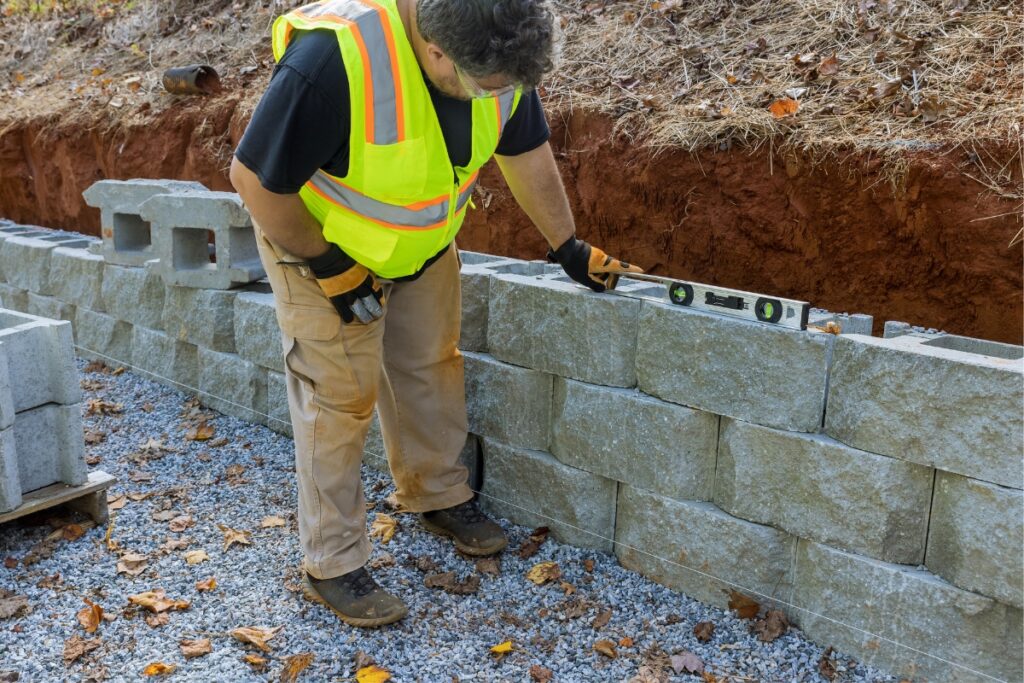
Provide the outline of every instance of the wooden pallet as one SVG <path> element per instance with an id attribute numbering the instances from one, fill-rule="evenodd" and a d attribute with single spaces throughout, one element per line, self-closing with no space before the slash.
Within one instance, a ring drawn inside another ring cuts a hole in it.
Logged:
<path id="1" fill-rule="evenodd" d="M 89 516 L 98 525 L 105 523 L 108 519 L 107 488 L 116 481 L 114 477 L 102 471 L 97 471 L 89 474 L 87 482 L 79 486 L 70 486 L 60 483 L 54 484 L 22 495 L 22 504 L 14 510 L 0 514 L 0 524 L 46 509 L 59 505 L 64 504 Z"/>

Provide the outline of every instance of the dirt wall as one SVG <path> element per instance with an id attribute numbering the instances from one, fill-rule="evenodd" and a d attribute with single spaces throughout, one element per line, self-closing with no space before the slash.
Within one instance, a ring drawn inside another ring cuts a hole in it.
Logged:
<path id="1" fill-rule="evenodd" d="M 837 311 L 870 313 L 879 321 L 900 320 L 972 336 L 1020 344 L 1024 340 L 1022 246 L 1008 247 L 1021 225 L 1019 200 L 995 194 L 966 174 L 980 176 L 968 152 L 907 152 L 905 181 L 895 188 L 882 173 L 880 161 L 863 155 L 831 155 L 825 162 L 769 150 L 709 150 L 696 155 L 670 150 L 656 153 L 613 135 L 613 120 L 595 114 L 553 114 L 553 142 L 577 219 L 578 233 L 608 251 L 659 274 L 808 300 L 815 306 Z M 144 177 L 198 180 L 211 189 L 228 190 L 227 165 L 247 119 L 230 95 L 195 106 L 173 106 L 159 113 L 136 112 L 113 123 L 100 117 L 89 124 L 56 120 L 0 124 L 0 216 L 19 221 L 98 234 L 99 212 L 84 205 L 80 193 L 98 179 Z M 458 241 L 463 248 L 527 258 L 542 258 L 546 245 L 516 205 L 493 166 L 481 178 L 481 197 Z M 995 149 L 989 155 L 1008 162 L 1013 152 Z"/>

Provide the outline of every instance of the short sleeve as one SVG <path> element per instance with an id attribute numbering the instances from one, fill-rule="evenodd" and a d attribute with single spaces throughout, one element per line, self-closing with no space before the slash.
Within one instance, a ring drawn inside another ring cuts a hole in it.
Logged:
<path id="1" fill-rule="evenodd" d="M 532 90 L 528 93 L 523 93 L 515 111 L 508 121 L 494 153 L 504 156 L 514 156 L 531 151 L 546 142 L 550 137 L 550 131 L 537 90 Z"/>

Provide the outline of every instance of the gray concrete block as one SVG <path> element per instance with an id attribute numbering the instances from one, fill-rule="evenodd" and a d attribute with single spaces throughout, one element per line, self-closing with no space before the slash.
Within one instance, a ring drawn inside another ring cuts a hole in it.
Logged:
<path id="1" fill-rule="evenodd" d="M 0 431 L 6 430 L 13 424 L 15 417 L 15 409 L 13 399 L 13 394 L 8 367 L 7 355 L 8 351 L 7 347 L 2 343 L 0 343 Z M 2 480 L 0 480 L 0 486 L 2 486 Z"/>
<path id="2" fill-rule="evenodd" d="M 54 291 L 49 276 L 52 251 L 59 246 L 57 242 L 45 240 L 41 237 L 11 236 L 0 243 L 0 268 L 4 271 L 7 284 L 41 295 L 53 295 Z"/>
<path id="3" fill-rule="evenodd" d="M 21 312 L 28 312 L 28 291 L 24 289 L 7 284 L 0 284 L 0 307 Z"/>
<path id="4" fill-rule="evenodd" d="M 82 395 L 74 359 L 74 345 L 71 323 L 46 319 L 0 308 L 0 340 L 6 353 L 10 385 L 12 389 L 14 408 L 17 413 L 48 403 L 71 404 L 80 402 Z"/>
<path id="5" fill-rule="evenodd" d="M 811 309 L 807 322 L 808 326 L 824 327 L 830 322 L 839 325 L 841 334 L 858 334 L 871 336 L 873 328 L 873 316 L 865 314 L 834 313 L 821 309 Z"/>
<path id="6" fill-rule="evenodd" d="M 235 353 L 234 302 L 237 293 L 218 290 L 206 290 L 175 286 L 167 286 L 165 292 L 165 298 L 163 312 L 163 327 L 170 336 L 182 341 L 186 341 L 211 350 L 229 353 Z"/>
<path id="7" fill-rule="evenodd" d="M 162 316 L 165 296 L 165 287 L 159 275 L 146 268 L 115 265 L 107 263 L 104 268 L 102 284 L 102 299 L 105 310 L 122 320 L 151 329 L 163 330 Z"/>
<path id="8" fill-rule="evenodd" d="M 133 327 L 132 350 L 132 364 L 137 371 L 160 383 L 188 392 L 197 391 L 198 371 L 197 347 L 193 344 L 178 340 L 162 332 L 148 329 L 137 325 Z"/>
<path id="9" fill-rule="evenodd" d="M 235 346 L 239 357 L 280 373 L 284 372 L 284 362 L 282 334 L 276 315 L 274 298 L 272 294 L 253 292 L 240 292 L 234 299 L 234 326 Z"/>
<path id="10" fill-rule="evenodd" d="M 792 431 L 815 432 L 820 430 L 825 402 L 829 362 L 835 335 L 813 331 L 801 331 L 698 311 L 670 304 L 645 301 L 640 316 L 636 358 L 639 387 L 644 392 L 671 402 L 746 421 Z"/>
<path id="11" fill-rule="evenodd" d="M 569 465 L 678 500 L 710 500 L 713 492 L 719 421 L 719 416 L 657 400 L 633 390 L 601 387 L 556 377 L 554 395 L 554 416 L 551 451 L 558 460 Z"/>
<path id="12" fill-rule="evenodd" d="M 1021 466 L 1021 444 L 1024 440 L 1024 362 L 925 345 L 929 339 L 910 334 L 888 339 L 850 335 L 837 338 L 830 382 L 826 427 L 827 433 L 842 442 L 858 449 L 891 456 L 1013 488 L 1024 489 L 1024 471 Z"/>
<path id="13" fill-rule="evenodd" d="M 460 262 L 464 266 L 473 266 L 490 264 L 509 260 L 508 257 L 464 250 L 459 250 L 458 254 Z"/>
<path id="14" fill-rule="evenodd" d="M 887 561 L 919 565 L 924 558 L 934 471 L 927 467 L 853 449 L 823 435 L 796 434 L 723 418 L 716 477 L 715 503 L 734 516 L 779 528 L 798 536 Z"/>
<path id="15" fill-rule="evenodd" d="M 140 217 L 141 204 L 154 195 L 185 191 L 204 191 L 206 187 L 196 182 L 146 179 L 128 180 L 105 180 L 96 182 L 82 194 L 88 205 L 100 209 L 101 215 L 102 254 L 108 263 L 118 265 L 140 266 L 155 257 L 152 245 L 152 231 L 149 222 Z"/>
<path id="16" fill-rule="evenodd" d="M 463 264 L 461 271 L 461 298 L 462 306 L 459 348 L 464 351 L 486 352 L 487 347 L 488 312 L 490 297 L 490 279 L 492 272 L 483 267 Z"/>
<path id="17" fill-rule="evenodd" d="M 203 191 L 156 195 L 145 201 L 140 208 L 141 217 L 153 225 L 155 255 L 159 260 L 158 269 L 166 284 L 201 288 L 226 289 L 250 283 L 265 277 L 249 215 L 238 195 L 233 193 Z M 213 231 L 215 243 L 212 251 L 208 242 L 208 231 Z"/>
<path id="18" fill-rule="evenodd" d="M 724 608 L 728 607 L 729 593 L 734 590 L 755 599 L 763 605 L 772 605 L 772 599 L 787 600 L 792 589 L 792 567 L 797 539 L 783 531 L 732 517 L 708 502 L 678 501 L 620 483 L 615 536 L 615 553 L 622 565 L 651 579 L 709 604 Z"/>
<path id="19" fill-rule="evenodd" d="M 15 449 L 17 454 L 20 486 L 23 494 L 57 482 L 75 486 L 85 483 L 87 476 L 87 468 L 85 463 L 84 440 L 81 414 L 82 404 L 59 405 L 47 404 L 18 413 L 13 426 Z"/>
<path id="20" fill-rule="evenodd" d="M 932 571 L 959 587 L 979 593 L 1019 608 L 1024 607 L 1024 492 L 940 471 L 936 479 L 925 565 Z"/>
<path id="21" fill-rule="evenodd" d="M 797 553 L 796 586 L 792 602 L 808 611 L 793 610 L 791 617 L 808 637 L 854 656 L 860 662 L 888 670 L 898 676 L 931 683 L 992 680 L 1022 681 L 1021 640 L 1021 610 L 955 587 L 926 571 L 862 557 L 801 539 Z"/>
<path id="22" fill-rule="evenodd" d="M 105 312 L 102 294 L 102 282 L 104 271 L 104 260 L 102 256 L 92 254 L 83 248 L 58 247 L 50 255 L 50 284 L 55 297 L 65 302 L 88 308 L 97 312 Z"/>
<path id="23" fill-rule="evenodd" d="M 550 439 L 552 376 L 543 372 L 502 363 L 487 355 L 465 352 L 464 357 L 467 411 L 470 431 L 516 447 L 546 450 Z"/>
<path id="24" fill-rule="evenodd" d="M 22 501 L 19 469 L 13 428 L 8 427 L 0 430 L 0 514 L 18 508 Z"/>
<path id="25" fill-rule="evenodd" d="M 531 450 L 515 448 L 485 437 L 483 441 L 483 485 L 480 498 L 481 505 L 494 515 L 508 519 L 515 523 L 534 527 L 548 526 L 556 539 L 572 545 L 611 552 L 615 525 L 617 484 L 609 479 L 561 464 L 550 454 Z"/>
<path id="26" fill-rule="evenodd" d="M 98 313 L 79 306 L 74 323 L 78 354 L 87 359 L 100 360 L 109 364 L 119 362 L 125 364 L 132 364 L 132 350 L 133 326 L 129 323 L 103 313 Z"/>
<path id="27" fill-rule="evenodd" d="M 490 282 L 490 305 L 488 317 L 488 350 L 499 360 L 590 383 L 611 386 L 631 387 L 636 385 L 636 330 L 641 301 L 609 294 L 598 294 L 577 285 L 546 279 L 514 275 L 495 275 Z"/>
<path id="28" fill-rule="evenodd" d="M 270 370 L 267 376 L 267 418 L 265 423 L 270 429 L 293 438 L 293 430 L 290 417 L 287 395 L 287 388 L 285 376 L 281 373 Z"/>
<path id="29" fill-rule="evenodd" d="M 252 422 L 266 422 L 262 415 L 267 413 L 267 370 L 243 359 L 234 354 L 221 353 L 199 346 L 198 350 L 199 372 L 199 398 L 202 403 L 219 412 Z"/>
<path id="30" fill-rule="evenodd" d="M 25 312 L 35 316 L 57 320 L 74 321 L 77 309 L 75 305 L 64 302 L 54 297 L 44 296 L 38 295 L 32 292 L 27 292 L 27 306 Z"/>

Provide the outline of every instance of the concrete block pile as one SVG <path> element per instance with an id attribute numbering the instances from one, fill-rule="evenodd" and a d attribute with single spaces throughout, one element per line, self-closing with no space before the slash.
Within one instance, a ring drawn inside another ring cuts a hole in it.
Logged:
<path id="1" fill-rule="evenodd" d="M 929 653 L 1003 680 L 1021 680 L 1024 533 L 1023 460 L 1024 348 L 887 325 L 887 338 L 870 337 L 871 317 L 815 311 L 811 323 L 839 322 L 844 334 L 785 329 L 702 312 L 654 300 L 661 288 L 625 280 L 620 289 L 648 296 L 642 299 L 592 293 L 566 281 L 557 265 L 462 252 L 462 340 L 471 435 L 462 454 L 485 508 L 521 524 L 550 527 L 557 539 L 615 554 L 623 565 L 707 602 L 725 607 L 732 589 L 784 610 L 810 637 L 898 675 L 935 681 L 973 680 L 961 670 L 921 653 Z M 97 263 L 82 246 L 57 246 L 31 228 L 0 225 L 0 298 L 10 306 L 48 310 L 75 322 L 78 343 L 186 391 L 219 410 L 289 433 L 282 341 L 270 290 L 264 282 L 221 288 L 225 280 L 186 287 L 155 266 Z M 223 226 L 249 225 L 229 198 L 206 198 Z M 367 441 L 367 463 L 384 469 L 386 449 L 376 423 Z M 145 197 L 154 230 L 187 220 L 157 221 L 154 207 L 187 201 Z M 55 282 L 78 278 L 75 287 Z"/>

